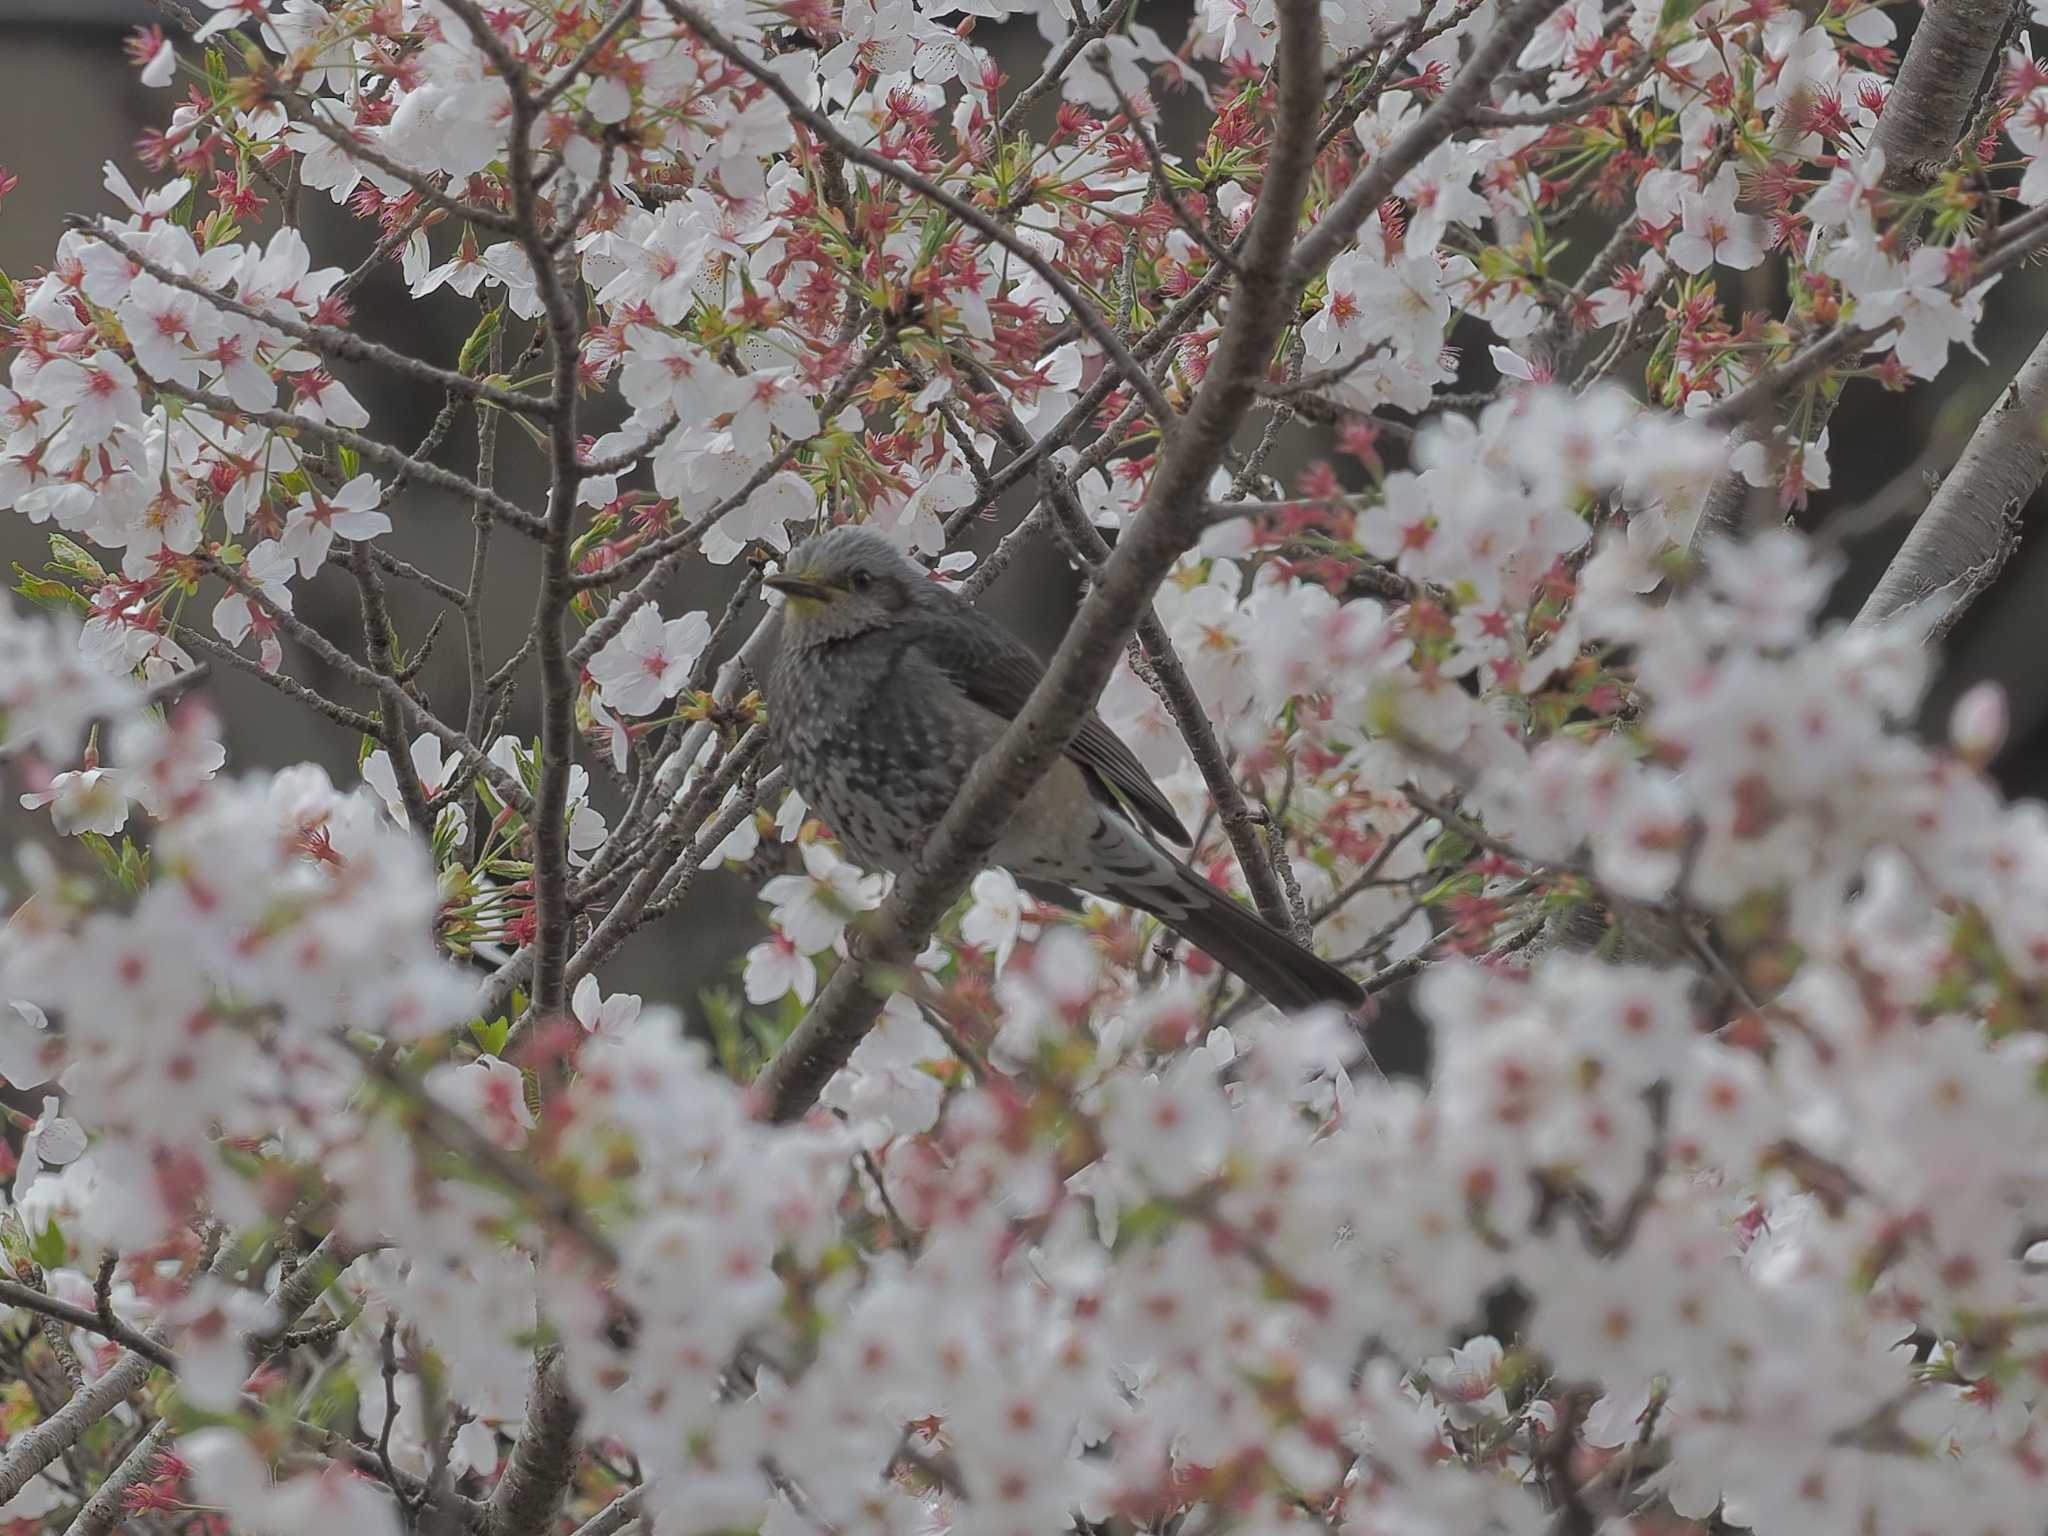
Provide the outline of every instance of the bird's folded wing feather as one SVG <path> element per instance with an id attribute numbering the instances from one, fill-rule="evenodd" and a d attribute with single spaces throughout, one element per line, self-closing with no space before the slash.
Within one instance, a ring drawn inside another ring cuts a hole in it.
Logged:
<path id="1" fill-rule="evenodd" d="M 961 635 L 948 635 L 949 644 L 933 647 L 930 654 L 959 684 L 970 699 L 1007 720 L 1016 718 L 1045 671 L 1042 662 L 992 620 L 963 605 L 961 612 L 974 616 Z M 1157 833 L 1185 847 L 1192 840 L 1171 806 L 1130 748 L 1091 710 L 1067 746 L 1067 755 L 1126 803 Z"/>

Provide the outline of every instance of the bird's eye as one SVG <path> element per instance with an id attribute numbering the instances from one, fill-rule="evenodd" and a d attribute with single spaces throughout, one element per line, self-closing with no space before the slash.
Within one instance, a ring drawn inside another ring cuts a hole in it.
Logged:
<path id="1" fill-rule="evenodd" d="M 873 579 L 871 574 L 865 571 L 857 571 L 850 577 L 850 587 L 856 591 L 866 591 L 872 584 Z"/>

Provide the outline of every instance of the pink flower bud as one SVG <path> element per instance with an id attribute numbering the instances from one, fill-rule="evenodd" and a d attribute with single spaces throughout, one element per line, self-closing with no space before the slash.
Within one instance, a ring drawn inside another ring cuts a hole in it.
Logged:
<path id="1" fill-rule="evenodd" d="M 1987 680 L 1971 687 L 1958 700 L 1952 712 L 1949 729 L 1952 745 L 1961 756 L 1976 766 L 1984 766 L 1997 752 L 2007 736 L 2010 719 L 2005 689 L 1999 683 Z"/>

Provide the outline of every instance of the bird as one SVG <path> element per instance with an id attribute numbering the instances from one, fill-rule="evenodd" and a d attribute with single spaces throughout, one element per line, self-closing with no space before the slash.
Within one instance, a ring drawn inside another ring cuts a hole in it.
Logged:
<path id="1" fill-rule="evenodd" d="M 1019 712 L 1045 671 L 1040 659 L 1001 624 L 940 584 L 882 534 L 864 524 L 841 524 L 814 535 L 794 549 L 763 582 L 783 596 L 780 643 L 762 690 L 789 780 L 856 862 L 901 875 L 911 868 L 977 760 Z M 1150 914 L 1284 1011 L 1332 1002 L 1348 1010 L 1365 1001 L 1356 981 L 1213 884 L 1161 844 L 1192 841 L 1171 805 L 1129 747 L 1091 709 L 1063 753 L 1020 803 L 989 857 L 1033 896 L 1078 911 L 1083 891 Z"/>

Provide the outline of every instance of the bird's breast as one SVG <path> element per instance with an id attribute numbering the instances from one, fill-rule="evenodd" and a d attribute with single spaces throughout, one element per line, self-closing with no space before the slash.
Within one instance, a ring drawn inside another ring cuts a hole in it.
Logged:
<path id="1" fill-rule="evenodd" d="M 818 815 L 857 859 L 870 867 L 900 871 L 908 867 L 949 804 L 987 736 L 962 714 L 958 692 L 932 668 L 897 648 L 853 645 L 797 654 L 778 662 L 769 695 L 790 779 Z"/>

